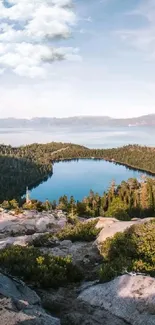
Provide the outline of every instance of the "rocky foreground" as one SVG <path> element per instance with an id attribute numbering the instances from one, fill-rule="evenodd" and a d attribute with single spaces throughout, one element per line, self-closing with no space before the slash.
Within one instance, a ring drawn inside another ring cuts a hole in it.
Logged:
<path id="1" fill-rule="evenodd" d="M 107 237 L 111 237 L 119 231 L 123 231 L 132 225 L 138 223 L 144 223 L 150 219 L 134 220 L 130 222 L 122 222 L 115 219 L 99 218 L 96 227 L 101 229 L 96 242 L 73 242 L 69 240 L 58 241 L 54 243 L 53 247 L 40 247 L 40 250 L 56 256 L 72 256 L 73 263 L 79 267 L 85 275 L 85 282 L 74 285 L 69 285 L 55 289 L 44 290 L 32 288 L 30 289 L 26 284 L 7 274 L 0 274 L 0 325 L 87 325 L 155 325 L 155 279 L 148 276 L 140 275 L 126 274 L 116 278 L 109 282 L 101 284 L 98 280 L 98 273 L 103 259 L 100 255 L 99 249 L 101 244 Z M 53 232 L 54 233 L 65 226 L 67 222 L 66 215 L 61 211 L 56 211 L 37 213 L 34 211 L 25 211 L 22 215 L 15 216 L 13 212 L 7 212 L 3 210 L 0 213 L 0 249 L 12 245 L 17 245 L 25 246 L 35 238 L 43 233 Z"/>
<path id="2" fill-rule="evenodd" d="M 9 277 L 0 274 L 0 324 L 3 325 L 43 325 L 60 325 L 60 321 L 56 318 L 53 317 L 45 312 L 45 311 L 41 306 L 41 301 L 38 295 L 24 284 L 20 281 L 14 280 Z"/>
<path id="3" fill-rule="evenodd" d="M 84 284 L 79 287 L 72 288 L 61 288 L 57 291 L 51 290 L 49 292 L 41 291 L 38 296 L 36 292 L 27 287 L 24 283 L 0 274 L 0 325 L 58 325 L 62 324 L 79 325 L 133 325 L 155 325 L 155 279 L 149 277 L 125 275 L 117 278 L 109 283 L 101 284 L 97 284 L 89 282 Z M 51 313 L 59 316 L 61 320 L 56 317 L 51 316 Z"/>

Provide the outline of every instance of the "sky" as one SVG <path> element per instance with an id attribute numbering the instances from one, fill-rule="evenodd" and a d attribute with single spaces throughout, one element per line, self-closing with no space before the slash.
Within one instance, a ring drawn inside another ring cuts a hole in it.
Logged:
<path id="1" fill-rule="evenodd" d="M 114 117 L 131 117 L 155 113 L 155 0 L 0 0 L 0 117 L 13 117 L 26 118 L 46 116 L 51 117 L 62 117 L 88 115 L 103 115 Z"/>

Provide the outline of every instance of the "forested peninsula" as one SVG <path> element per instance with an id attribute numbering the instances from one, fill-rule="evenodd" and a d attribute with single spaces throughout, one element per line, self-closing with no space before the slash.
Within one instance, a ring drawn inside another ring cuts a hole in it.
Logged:
<path id="1" fill-rule="evenodd" d="M 0 202 L 5 200 L 18 199 L 25 193 L 25 189 L 28 185 L 30 189 L 42 182 L 52 175 L 52 166 L 56 161 L 72 159 L 87 159 L 91 158 L 98 159 L 103 159 L 114 163 L 118 163 L 153 174 L 155 174 L 155 148 L 138 146 L 139 145 L 130 145 L 119 148 L 107 149 L 90 149 L 83 146 L 67 143 L 57 143 L 53 142 L 46 144 L 34 144 L 25 146 L 15 147 L 0 145 Z"/>

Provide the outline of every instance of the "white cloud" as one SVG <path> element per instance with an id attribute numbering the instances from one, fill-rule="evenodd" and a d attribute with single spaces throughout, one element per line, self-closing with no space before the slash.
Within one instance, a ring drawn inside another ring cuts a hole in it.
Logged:
<path id="1" fill-rule="evenodd" d="M 120 80 L 118 75 L 111 75 L 109 80 L 109 71 L 105 72 L 100 65 L 97 70 L 96 67 L 84 67 L 78 70 L 75 76 L 74 75 L 75 70 L 71 65 L 68 67 L 62 63 L 60 67 L 53 66 L 57 74 L 54 78 L 39 81 L 35 84 L 33 80 L 29 80 L 29 85 L 25 80 L 19 84 L 11 84 L 6 87 L 5 83 L 0 85 L 0 113 L 1 117 L 13 116 L 18 117 L 50 116 L 63 117 L 81 115 L 106 115 L 113 116 L 122 117 L 141 115 L 154 112 L 155 102 L 155 83 L 149 84 L 144 81 L 138 82 L 131 78 L 131 79 Z M 99 81 L 95 79 L 95 75 L 94 71 L 96 71 L 99 77 L 104 75 L 104 80 Z M 113 89 L 110 88 L 112 84 L 111 80 L 114 80 Z M 32 72 L 34 73 L 38 74 L 37 70 Z"/>
<path id="2" fill-rule="evenodd" d="M 26 43 L 21 43 L 1 44 L 0 49 L 0 66 L 6 68 L 8 67 L 12 69 L 12 71 L 21 76 L 28 76 L 32 78 L 39 77 L 45 77 L 50 63 L 55 61 L 66 60 L 74 61 L 75 60 L 80 60 L 80 57 L 78 53 L 78 49 L 69 47 L 63 48 L 64 47 L 59 48 L 55 48 L 45 45 Z"/>
<path id="3" fill-rule="evenodd" d="M 93 21 L 91 16 L 88 17 L 84 20 L 91 23 L 93 22 L 91 21 Z"/>
<path id="4" fill-rule="evenodd" d="M 144 16 L 149 21 L 154 24 L 155 24 L 155 1 L 153 0 L 147 0 L 146 2 L 146 0 L 137 8 L 139 9 L 135 10 L 135 14 Z"/>
<path id="5" fill-rule="evenodd" d="M 65 59 L 68 60 L 79 60 L 80 58 L 79 54 L 72 48 L 53 47 L 51 41 L 55 38 L 68 38 L 70 35 L 72 26 L 76 25 L 76 17 L 72 7 L 72 0 L 7 0 L 9 6 L 6 6 L 3 0 L 0 0 L 0 67 L 2 70 L 9 69 L 17 74 L 32 77 L 45 76 L 47 71 L 47 62 L 50 63 L 54 61 Z"/>
<path id="6" fill-rule="evenodd" d="M 128 29 L 117 31 L 117 33 L 121 38 L 124 41 L 128 44 L 129 44 L 134 48 L 141 51 L 142 52 L 146 53 L 148 59 L 155 58 L 155 1 L 153 0 L 146 0 L 142 2 L 140 6 L 133 11 L 128 14 L 132 15 L 137 16 L 145 18 L 145 24 L 143 24 L 143 27 L 139 28 L 132 29 Z"/>
<path id="7" fill-rule="evenodd" d="M 70 29 L 69 26 L 74 25 L 75 21 L 75 17 L 72 11 L 68 10 L 68 9 L 55 6 L 53 6 L 50 11 L 50 8 L 46 5 L 41 5 L 36 11 L 34 15 L 32 20 L 30 20 L 26 27 L 26 31 L 25 29 L 26 34 L 31 37 L 42 38 L 49 37 L 47 38 L 60 37 L 68 37 L 70 33 Z"/>
<path id="8" fill-rule="evenodd" d="M 5 69 L 3 68 L 1 69 L 0 67 L 0 75 L 2 75 L 4 73 Z"/>
<path id="9" fill-rule="evenodd" d="M 13 71 L 20 76 L 25 76 L 25 77 L 29 76 L 31 78 L 41 77 L 44 78 L 46 77 L 46 71 L 45 69 L 41 67 L 33 66 L 31 67 L 27 65 L 21 64 L 22 65 L 18 65 Z"/>

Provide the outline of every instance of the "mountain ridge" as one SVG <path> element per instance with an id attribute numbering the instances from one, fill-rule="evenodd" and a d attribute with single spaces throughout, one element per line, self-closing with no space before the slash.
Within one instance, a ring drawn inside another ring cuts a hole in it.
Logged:
<path id="1" fill-rule="evenodd" d="M 0 128 L 33 128 L 56 127 L 110 127 L 116 127 L 127 126 L 131 127 L 138 126 L 155 126 L 155 114 L 146 115 L 137 117 L 127 118 L 114 118 L 107 116 L 78 116 L 61 118 L 51 117 L 34 117 L 30 119 L 24 118 L 16 118 L 12 117 L 4 118 L 0 118 Z"/>

